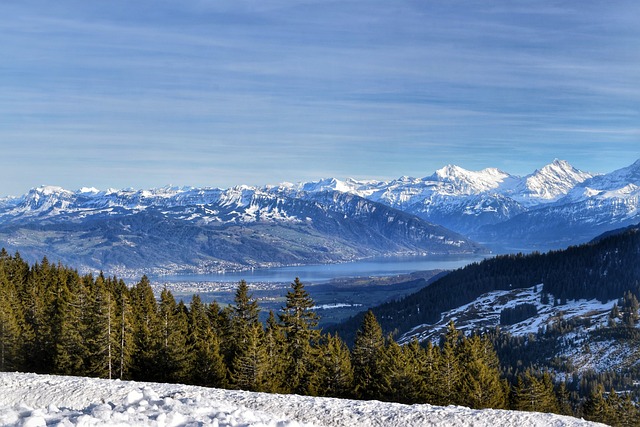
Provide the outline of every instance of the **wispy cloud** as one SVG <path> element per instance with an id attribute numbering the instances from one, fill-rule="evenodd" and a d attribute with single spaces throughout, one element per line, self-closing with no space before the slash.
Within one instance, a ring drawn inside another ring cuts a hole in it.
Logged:
<path id="1" fill-rule="evenodd" d="M 620 145 L 620 156 L 613 150 L 595 158 L 616 168 L 625 165 L 638 143 L 637 124 L 640 118 L 640 30 L 632 17 L 640 13 L 640 5 L 631 1 L 616 2 L 616 7 L 598 2 L 491 2 L 273 1 L 152 1 L 99 3 L 64 0 L 58 2 L 30 1 L 0 4 L 0 14 L 6 18 L 0 25 L 0 138 L 21 161 L 0 160 L 1 193 L 13 193 L 44 182 L 80 188 L 91 175 L 95 186 L 159 186 L 167 183 L 228 186 L 234 184 L 305 180 L 327 175 L 389 177 L 407 174 L 425 176 L 446 162 L 474 168 L 517 165 L 516 173 L 526 173 L 555 157 L 581 161 L 581 169 L 597 170 L 585 152 L 598 153 L 604 142 Z M 61 176 L 58 165 L 79 171 Z M 12 186 L 12 175 L 27 175 Z"/>

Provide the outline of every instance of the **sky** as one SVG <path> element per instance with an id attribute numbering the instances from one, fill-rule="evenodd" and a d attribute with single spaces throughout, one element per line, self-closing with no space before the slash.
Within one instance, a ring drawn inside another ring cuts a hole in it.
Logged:
<path id="1" fill-rule="evenodd" d="M 225 188 L 239 184 L 260 185 L 317 180 L 326 177 L 386 180 L 404 176 L 425 177 L 448 163 L 475 170 L 493 166 L 515 175 L 526 175 L 559 157 L 586 172 L 608 172 L 631 164 L 640 157 L 640 1 L 464 0 L 180 0 L 93 1 L 79 0 L 1 0 L 0 13 L 0 195 L 19 195 L 39 185 L 57 185 L 73 191 L 82 187 L 147 189 L 169 185 Z"/>

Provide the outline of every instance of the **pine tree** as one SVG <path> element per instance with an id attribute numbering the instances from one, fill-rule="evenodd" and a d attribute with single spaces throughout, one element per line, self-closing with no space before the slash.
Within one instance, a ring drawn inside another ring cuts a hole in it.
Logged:
<path id="1" fill-rule="evenodd" d="M 419 401 L 420 383 L 422 380 L 417 362 L 413 357 L 412 351 L 407 347 L 402 347 L 392 339 L 388 338 L 387 343 L 380 355 L 378 363 L 378 370 L 379 374 L 377 379 L 378 383 L 377 387 L 381 392 L 380 399 L 403 403 L 415 403 Z"/>
<path id="2" fill-rule="evenodd" d="M 220 342 L 212 327 L 207 314 L 207 309 L 198 295 L 194 295 L 190 304 L 189 317 L 189 324 L 188 347 L 191 351 L 189 382 L 197 385 L 213 387 L 223 387 L 227 385 L 226 376 L 227 369 L 220 351 Z"/>
<path id="3" fill-rule="evenodd" d="M 604 396 L 604 387 L 599 383 L 594 390 L 590 393 L 583 406 L 584 418 L 591 421 L 601 422 L 606 423 L 613 419 L 615 414 Z"/>
<path id="4" fill-rule="evenodd" d="M 429 340 L 423 354 L 424 359 L 420 366 L 423 379 L 424 389 L 421 393 L 420 403 L 428 403 L 435 404 L 439 399 L 442 394 L 442 383 L 439 368 L 441 364 L 440 357 L 440 350 L 438 346 L 433 346 Z"/>
<path id="5" fill-rule="evenodd" d="M 20 257 L 19 253 L 15 254 L 15 275 L 23 276 L 24 284 L 20 292 L 20 298 L 23 304 L 26 324 L 30 336 L 24 336 L 25 346 L 25 369 L 37 373 L 54 373 L 54 360 L 56 352 L 56 342 L 53 330 L 56 310 L 58 306 L 58 287 L 50 275 L 47 262 L 45 269 L 41 264 L 36 263 L 30 268 Z"/>
<path id="6" fill-rule="evenodd" d="M 283 328 L 277 321 L 273 311 L 270 310 L 266 323 L 264 342 L 268 365 L 265 375 L 265 391 L 276 393 L 282 393 L 286 391 L 286 341 Z"/>
<path id="7" fill-rule="evenodd" d="M 640 305 L 635 295 L 632 292 L 628 291 L 624 293 L 623 301 L 622 316 L 623 322 L 626 326 L 633 327 L 638 322 L 639 316 L 638 312 Z"/>
<path id="8" fill-rule="evenodd" d="M 616 413 L 616 422 L 611 424 L 615 426 L 626 427 L 636 426 L 640 425 L 640 412 L 635 402 L 633 401 L 630 393 L 626 393 L 624 398 L 620 402 L 619 407 Z"/>
<path id="9" fill-rule="evenodd" d="M 573 416 L 574 412 L 571 403 L 570 394 L 567 389 L 566 382 L 562 381 L 559 385 L 556 393 L 557 397 L 558 412 L 559 414 Z"/>
<path id="10" fill-rule="evenodd" d="M 620 317 L 620 312 L 617 303 L 614 303 L 614 304 L 611 311 L 609 315 L 609 326 L 612 327 L 616 326 L 616 322 Z"/>
<path id="11" fill-rule="evenodd" d="M 319 368 L 318 377 L 317 394 L 324 396 L 337 397 L 348 397 L 353 387 L 353 370 L 351 364 L 351 358 L 349 349 L 343 341 L 336 335 L 329 334 L 323 337 L 322 343 L 319 349 Z"/>
<path id="12" fill-rule="evenodd" d="M 126 285 L 122 280 L 118 280 L 114 277 L 111 282 L 111 286 L 115 301 L 116 306 L 115 325 L 115 361 L 113 369 L 116 377 L 120 379 L 130 378 L 130 374 L 136 350 L 135 344 L 134 311 L 131 305 L 131 298 L 129 290 Z"/>
<path id="13" fill-rule="evenodd" d="M 295 393 L 305 394 L 313 388 L 313 377 L 315 373 L 313 363 L 315 359 L 315 344 L 319 341 L 320 333 L 316 328 L 318 323 L 317 314 L 313 311 L 314 303 L 299 278 L 295 279 L 286 295 L 286 305 L 282 308 L 279 316 L 285 333 L 286 352 L 287 358 L 286 363 L 286 372 L 290 390 Z"/>
<path id="14" fill-rule="evenodd" d="M 157 305 L 150 283 L 147 276 L 143 276 L 139 282 L 131 289 L 131 306 L 133 309 L 133 320 L 134 343 L 136 350 L 134 354 L 131 369 L 132 378 L 136 380 L 156 380 L 160 379 L 160 374 L 158 371 L 158 360 L 160 345 L 160 324 Z"/>
<path id="15" fill-rule="evenodd" d="M 456 329 L 452 321 L 450 322 L 443 343 L 440 353 L 439 378 L 441 384 L 439 392 L 436 396 L 436 403 L 442 405 L 459 404 L 459 388 L 462 375 L 457 348 L 460 340 L 460 333 Z"/>
<path id="16" fill-rule="evenodd" d="M 265 387 L 264 383 L 266 371 L 268 367 L 267 355 L 266 350 L 263 344 L 264 332 L 260 323 L 256 322 L 250 325 L 245 337 L 245 341 L 237 349 L 232 362 L 232 373 L 231 375 L 233 382 L 239 389 L 251 391 L 263 391 Z"/>
<path id="17" fill-rule="evenodd" d="M 266 366 L 266 352 L 262 345 L 263 333 L 261 324 L 259 320 L 259 307 L 257 301 L 249 292 L 247 283 L 243 280 L 238 285 L 234 300 L 234 305 L 230 306 L 230 320 L 228 356 L 231 378 L 237 387 L 246 390 L 256 391 L 261 389 L 263 385 L 263 377 Z"/>
<path id="18" fill-rule="evenodd" d="M 429 346 L 433 349 L 432 345 L 428 344 L 427 348 L 423 348 L 417 339 L 413 339 L 409 344 L 405 345 L 403 349 L 410 364 L 412 370 L 411 375 L 411 386 L 412 403 L 426 403 L 428 398 L 429 391 L 426 379 L 428 376 L 427 371 L 433 368 L 433 355 L 428 353 Z"/>
<path id="19" fill-rule="evenodd" d="M 102 274 L 100 274 L 91 287 L 89 306 L 85 328 L 85 342 L 87 346 L 88 358 L 85 362 L 87 369 L 87 374 L 91 376 L 97 376 L 110 379 L 114 377 L 114 366 L 117 354 L 116 349 L 118 345 L 116 331 L 116 302 Z"/>
<path id="20" fill-rule="evenodd" d="M 159 364 L 158 369 L 159 379 L 164 382 L 184 382 L 188 377 L 189 367 L 188 362 L 189 362 L 187 345 L 188 327 L 186 309 L 182 302 L 177 304 L 171 292 L 165 289 L 161 293 L 159 307 L 160 344 L 157 363 Z"/>
<path id="21" fill-rule="evenodd" d="M 489 408 L 504 408 L 506 404 L 506 397 L 503 393 L 502 385 L 497 364 L 497 357 L 489 341 L 481 339 L 477 334 L 470 338 L 461 340 L 460 349 L 460 366 L 462 373 L 460 384 L 459 399 L 460 404 L 476 409 Z"/>
<path id="22" fill-rule="evenodd" d="M 356 397 L 366 399 L 376 398 L 380 393 L 378 388 L 379 380 L 379 361 L 381 358 L 385 343 L 382 330 L 373 312 L 369 310 L 365 315 L 359 330 L 356 332 L 356 336 L 352 353 L 352 363 L 354 374 L 354 392 Z"/>
<path id="23" fill-rule="evenodd" d="M 87 306 L 86 289 L 78 276 L 61 267 L 57 269 L 51 268 L 50 276 L 53 281 L 53 289 L 55 293 L 54 302 L 51 308 L 51 320 L 53 341 L 55 350 L 53 362 L 53 372 L 58 374 L 71 375 L 82 375 L 86 374 L 85 362 L 88 358 L 88 350 L 84 339 L 83 318 L 89 311 Z"/>
<path id="24" fill-rule="evenodd" d="M 22 313 L 22 309 L 15 286 L 7 278 L 4 271 L 4 266 L 0 266 L 0 371 L 6 371 L 17 370 L 21 368 L 23 363 L 22 354 L 22 326 L 24 322 Z"/>
<path id="25" fill-rule="evenodd" d="M 259 314 L 259 308 L 257 300 L 249 293 L 249 289 L 246 281 L 241 280 L 238 285 L 234 299 L 235 305 L 231 307 L 232 309 L 232 316 L 231 321 L 233 329 L 242 335 L 242 329 L 254 324 L 258 322 Z"/>
<path id="26" fill-rule="evenodd" d="M 518 376 L 517 383 L 513 395 L 513 401 L 514 409 L 526 411 L 545 412 L 549 412 L 558 413 L 558 404 L 556 396 L 554 392 L 551 377 L 548 373 L 544 373 L 541 378 L 537 378 L 529 368 L 523 375 Z"/>

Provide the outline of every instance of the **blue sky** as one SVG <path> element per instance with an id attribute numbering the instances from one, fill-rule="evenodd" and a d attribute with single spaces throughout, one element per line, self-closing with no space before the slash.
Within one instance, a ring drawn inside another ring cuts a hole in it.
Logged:
<path id="1" fill-rule="evenodd" d="M 481 1 L 217 0 L 55 1 L 3 0 L 0 4 L 0 195 L 18 195 L 37 185 L 57 185 L 73 190 L 84 186 L 149 188 L 173 185 L 227 187 L 238 184 L 256 185 L 315 180 L 323 177 L 392 179 L 404 175 L 424 177 L 448 163 L 475 170 L 493 166 L 523 176 L 559 157 L 588 172 L 607 172 L 630 164 L 640 157 L 640 1 L 555 1 L 545 0 Z"/>

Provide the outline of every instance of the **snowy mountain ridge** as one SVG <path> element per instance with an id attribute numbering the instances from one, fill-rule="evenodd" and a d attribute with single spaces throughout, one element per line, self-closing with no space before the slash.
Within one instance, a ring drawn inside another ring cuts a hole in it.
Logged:
<path id="1" fill-rule="evenodd" d="M 33 261 L 47 254 L 47 246 L 64 262 L 76 264 L 77 259 L 67 237 L 74 233 L 80 247 L 86 248 L 79 266 L 89 263 L 99 268 L 103 261 L 110 258 L 109 249 L 149 245 L 149 254 L 154 250 L 182 252 L 183 261 L 164 260 L 176 265 L 185 265 L 190 250 L 178 249 L 189 241 L 189 248 L 205 246 L 206 256 L 192 254 L 199 269 L 249 267 L 344 261 L 370 256 L 405 253 L 466 253 L 479 251 L 479 246 L 469 240 L 480 242 L 494 251 L 522 251 L 556 249 L 584 242 L 603 232 L 640 222 L 640 162 L 605 175 L 595 175 L 578 170 L 565 161 L 556 160 L 531 174 L 521 178 L 493 168 L 473 172 L 451 164 L 424 178 L 403 177 L 390 181 L 327 178 L 313 182 L 257 187 L 242 185 L 229 188 L 164 187 L 151 190 L 83 188 L 74 192 L 53 185 L 34 188 L 23 196 L 0 198 L 0 239 L 7 248 L 30 254 Z M 208 255 L 221 252 L 228 258 L 220 264 Z M 187 239 L 176 246 L 175 238 Z M 64 255 L 55 251 L 59 244 Z M 275 260 L 265 259 L 270 253 Z"/>
<path id="2" fill-rule="evenodd" d="M 246 206 L 254 195 L 283 194 L 299 196 L 321 192 L 334 191 L 353 194 L 397 208 L 405 208 L 430 199 L 436 199 L 440 202 L 453 198 L 491 193 L 510 197 L 518 202 L 528 204 L 547 203 L 565 195 L 578 184 L 594 176 L 578 170 L 564 161 L 556 161 L 525 177 L 518 177 L 494 168 L 488 168 L 478 172 L 470 171 L 454 165 L 447 165 L 428 177 L 420 179 L 404 177 L 388 182 L 371 180 L 359 181 L 348 179 L 344 181 L 334 178 L 296 184 L 286 183 L 275 186 L 254 187 L 242 185 L 225 189 L 218 188 L 174 187 L 170 186 L 147 190 L 117 189 L 98 190 L 94 188 L 83 188 L 74 192 L 55 186 L 42 186 L 31 190 L 21 197 L 6 198 L 0 201 L 0 220 L 12 216 L 41 214 L 48 211 L 49 215 L 71 210 L 93 210 L 111 208 L 144 209 L 151 206 L 173 207 L 217 203 L 228 205 Z"/>
<path id="3" fill-rule="evenodd" d="M 578 170 L 565 161 L 556 159 L 550 164 L 524 177 L 513 175 L 495 168 L 487 168 L 480 171 L 471 171 L 455 165 L 449 165 L 437 170 L 431 175 L 423 178 L 403 177 L 390 181 L 377 181 L 373 180 L 361 181 L 350 179 L 342 181 L 332 177 L 313 182 L 295 184 L 280 184 L 280 190 L 311 192 L 332 190 L 352 193 L 378 201 L 386 201 L 390 206 L 401 207 L 429 197 L 433 194 L 456 197 L 469 196 L 476 196 L 483 193 L 492 193 L 510 196 L 517 200 L 532 204 L 549 202 L 567 194 L 576 185 L 595 175 Z"/>
<path id="4" fill-rule="evenodd" d="M 538 250 L 557 249 L 584 242 L 608 229 L 623 227 L 640 221 L 640 160 L 627 167 L 601 175 L 581 171 L 563 160 L 556 160 L 524 177 L 512 175 L 495 168 L 489 168 L 479 171 L 470 171 L 458 166 L 449 165 L 424 178 L 403 177 L 390 181 L 366 181 L 326 179 L 311 183 L 270 187 L 268 191 L 277 191 L 297 197 L 304 198 L 316 192 L 329 190 L 348 192 L 399 209 L 472 238 L 498 250 Z"/>
<path id="5" fill-rule="evenodd" d="M 473 253 L 486 250 L 461 235 L 409 214 L 349 193 L 321 192 L 305 199 L 247 186 L 237 186 L 225 190 L 213 188 L 169 187 L 152 190 L 106 190 L 84 189 L 73 192 L 57 187 L 40 187 L 32 190 L 22 197 L 8 200 L 0 209 L 0 242 L 10 252 L 19 251 L 23 257 L 34 262 L 46 257 L 75 266 L 83 271 L 106 271 L 127 277 L 183 272 L 202 273 L 250 268 L 350 261 L 366 257 L 413 253 Z"/>

